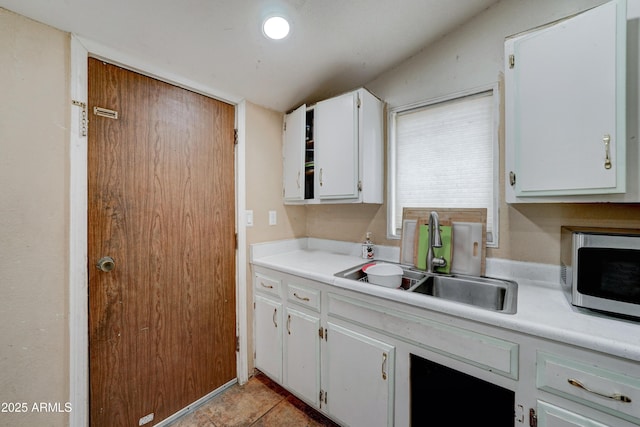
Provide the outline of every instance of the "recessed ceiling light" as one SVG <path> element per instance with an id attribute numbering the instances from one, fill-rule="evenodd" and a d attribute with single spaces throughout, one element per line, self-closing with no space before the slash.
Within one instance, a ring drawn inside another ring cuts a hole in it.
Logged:
<path id="1" fill-rule="evenodd" d="M 263 32 L 265 35 L 267 37 L 274 40 L 279 40 L 285 38 L 289 34 L 290 26 L 287 20 L 280 16 L 273 16 L 266 19 L 263 24 Z"/>

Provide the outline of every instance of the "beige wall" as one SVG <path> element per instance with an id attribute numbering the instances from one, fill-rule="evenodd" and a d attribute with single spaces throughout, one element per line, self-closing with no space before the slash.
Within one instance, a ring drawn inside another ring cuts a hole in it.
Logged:
<path id="1" fill-rule="evenodd" d="M 70 105 L 68 80 L 69 72 L 69 35 L 0 8 L 0 317 L 0 402 L 24 402 L 28 404 L 28 414 L 0 413 L 0 425 L 67 425 L 67 414 L 31 412 L 34 402 L 66 403 L 69 395 L 68 345 L 68 223 L 68 129 Z"/>
<path id="2" fill-rule="evenodd" d="M 246 210 L 253 210 L 254 226 L 246 228 L 247 252 L 247 260 L 249 260 L 249 244 L 302 237 L 306 236 L 306 211 L 304 206 L 285 206 L 282 201 L 282 136 L 283 114 L 246 102 L 246 109 L 245 163 L 246 171 Z M 249 373 L 253 368 L 253 300 L 252 271 L 247 264 L 247 321 L 249 336 L 248 347 Z M 277 225 L 269 225 L 268 216 L 270 210 L 276 210 Z"/>
<path id="3" fill-rule="evenodd" d="M 320 238 L 354 242 L 363 242 L 367 232 L 371 232 L 374 243 L 382 245 L 399 246 L 399 240 L 386 240 L 386 205 L 352 204 L 345 205 L 341 204 L 334 205 L 312 205 L 307 207 L 307 231 L 309 236 Z"/>
<path id="4" fill-rule="evenodd" d="M 246 120 L 248 125 L 246 131 L 246 149 L 245 159 L 247 172 L 246 177 L 246 210 L 253 210 L 254 220 L 254 227 L 247 227 L 247 241 L 252 243 L 305 236 L 306 230 L 305 208 L 301 206 L 284 206 L 282 199 L 282 175 L 283 171 L 282 158 L 282 136 L 283 114 L 247 102 L 246 113 Z M 277 215 L 277 225 L 271 226 L 268 221 L 268 214 L 270 210 L 275 210 Z"/>

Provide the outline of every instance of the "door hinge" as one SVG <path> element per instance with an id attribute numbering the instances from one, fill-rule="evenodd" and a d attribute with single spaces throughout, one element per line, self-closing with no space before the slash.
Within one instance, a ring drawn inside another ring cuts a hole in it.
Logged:
<path id="1" fill-rule="evenodd" d="M 357 108 L 360 108 L 361 106 L 361 100 L 359 94 L 357 96 Z"/>
<path id="2" fill-rule="evenodd" d="M 285 121 L 283 125 L 283 130 L 286 131 L 287 126 L 287 122 Z"/>
<path id="3" fill-rule="evenodd" d="M 515 56 L 514 54 L 510 54 L 509 57 L 509 68 L 512 69 L 515 67 Z"/>
<path id="4" fill-rule="evenodd" d="M 87 104 L 83 102 L 72 100 L 72 105 L 81 107 L 82 111 L 81 120 L 81 125 L 80 132 L 81 136 L 86 137 L 88 133 L 88 128 L 89 122 L 87 112 Z"/>
<path id="5" fill-rule="evenodd" d="M 509 174 L 509 180 L 510 184 L 512 187 L 515 186 L 516 182 L 516 173 L 512 171 L 510 171 Z"/>
<path id="6" fill-rule="evenodd" d="M 324 390 L 320 390 L 319 395 L 319 400 L 321 408 L 323 403 L 326 405 L 327 403 L 327 397 L 328 393 L 323 391 Z"/>
<path id="7" fill-rule="evenodd" d="M 238 247 L 238 235 L 239 234 L 235 233 L 235 248 L 237 251 Z"/>
<path id="8" fill-rule="evenodd" d="M 358 182 L 358 191 L 361 192 L 362 190 L 362 182 L 360 179 Z"/>
<path id="9" fill-rule="evenodd" d="M 239 336 L 234 337 L 236 338 L 236 352 L 239 352 L 240 350 L 240 345 Z"/>
<path id="10" fill-rule="evenodd" d="M 537 427 L 537 417 L 535 409 L 531 408 L 530 407 L 529 414 L 529 423 L 530 427 Z"/>
<path id="11" fill-rule="evenodd" d="M 324 340 L 327 341 L 328 337 L 328 330 L 322 327 L 320 327 L 318 332 L 319 334 L 319 338 Z"/>
<path id="12" fill-rule="evenodd" d="M 520 404 L 519 403 L 516 407 L 515 412 L 515 418 L 517 423 L 524 424 L 525 417 L 524 406 Z"/>
<path id="13" fill-rule="evenodd" d="M 106 108 L 94 106 L 93 111 L 94 115 L 96 115 L 102 117 L 113 119 L 118 119 L 118 112 L 114 110 L 111 110 Z"/>
<path id="14" fill-rule="evenodd" d="M 234 129 L 234 145 L 237 145 L 238 143 L 238 129 Z"/>

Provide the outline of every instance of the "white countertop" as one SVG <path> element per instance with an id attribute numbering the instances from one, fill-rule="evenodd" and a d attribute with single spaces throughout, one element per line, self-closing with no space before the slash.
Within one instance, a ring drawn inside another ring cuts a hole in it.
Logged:
<path id="1" fill-rule="evenodd" d="M 366 262 L 359 255 L 361 247 L 357 244 L 308 238 L 251 245 L 251 263 L 338 287 L 443 313 L 553 340 L 633 360 L 640 361 L 640 322 L 636 322 L 609 317 L 576 308 L 570 305 L 559 284 L 559 267 L 546 265 L 487 258 L 486 276 L 513 280 L 518 283 L 517 312 L 513 314 L 499 313 L 445 300 L 336 277 L 334 274 Z M 399 261 L 399 248 L 377 247 L 377 259 L 395 262 Z"/>

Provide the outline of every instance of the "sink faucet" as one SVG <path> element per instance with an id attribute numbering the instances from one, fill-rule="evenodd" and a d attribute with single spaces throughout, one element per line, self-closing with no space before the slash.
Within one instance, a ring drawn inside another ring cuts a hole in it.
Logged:
<path id="1" fill-rule="evenodd" d="M 435 257 L 433 248 L 437 248 L 442 247 L 442 243 L 440 229 L 438 212 L 433 211 L 430 213 L 428 226 L 429 232 L 429 236 L 427 256 L 426 260 L 427 272 L 432 274 L 434 271 L 434 267 L 442 267 L 446 266 L 446 260 L 441 257 Z"/>

